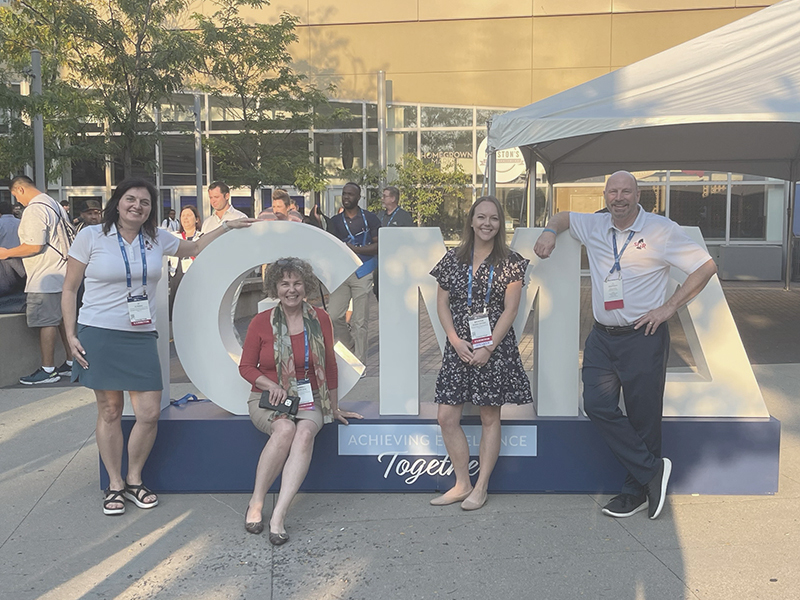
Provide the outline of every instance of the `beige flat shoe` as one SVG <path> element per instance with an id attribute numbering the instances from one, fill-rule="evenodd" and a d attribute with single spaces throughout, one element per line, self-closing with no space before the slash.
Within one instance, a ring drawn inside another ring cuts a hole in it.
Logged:
<path id="1" fill-rule="evenodd" d="M 461 504 L 462 510 L 469 511 L 477 510 L 481 508 L 485 505 L 488 498 L 488 493 L 479 501 L 470 498 L 466 498 Z"/>
<path id="2" fill-rule="evenodd" d="M 447 494 L 443 494 L 430 500 L 430 504 L 434 506 L 442 506 L 449 505 L 454 503 L 461 502 L 467 498 L 472 492 L 471 490 L 462 494 L 453 496 L 447 496 Z"/>

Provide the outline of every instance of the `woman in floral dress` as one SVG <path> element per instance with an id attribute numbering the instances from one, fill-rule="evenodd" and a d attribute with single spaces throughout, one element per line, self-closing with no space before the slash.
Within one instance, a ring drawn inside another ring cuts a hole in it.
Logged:
<path id="1" fill-rule="evenodd" d="M 435 398 L 438 408 L 438 421 L 456 477 L 456 483 L 451 489 L 430 501 L 434 505 L 445 505 L 460 502 L 463 510 L 477 510 L 486 503 L 489 479 L 499 456 L 501 437 L 500 409 L 504 403 L 524 404 L 532 402 L 529 380 L 524 371 L 512 325 L 517 314 L 528 261 L 508 248 L 505 239 L 505 220 L 503 208 L 495 197 L 487 196 L 477 199 L 469 212 L 461 244 L 447 253 L 431 272 L 438 282 L 437 311 L 447 337 L 441 370 L 437 379 Z M 480 472 L 474 488 L 469 477 L 469 445 L 460 423 L 463 407 L 466 402 L 479 406 L 482 428 L 479 456 Z"/>

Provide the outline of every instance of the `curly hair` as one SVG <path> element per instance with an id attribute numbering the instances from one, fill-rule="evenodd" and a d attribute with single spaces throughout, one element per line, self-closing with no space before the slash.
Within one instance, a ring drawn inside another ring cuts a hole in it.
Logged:
<path id="1" fill-rule="evenodd" d="M 293 257 L 287 257 L 279 259 L 268 266 L 265 273 L 265 290 L 268 296 L 272 298 L 277 298 L 277 286 L 284 277 L 288 275 L 295 275 L 301 278 L 304 285 L 306 298 L 317 289 L 319 282 L 310 264 L 301 259 Z"/>

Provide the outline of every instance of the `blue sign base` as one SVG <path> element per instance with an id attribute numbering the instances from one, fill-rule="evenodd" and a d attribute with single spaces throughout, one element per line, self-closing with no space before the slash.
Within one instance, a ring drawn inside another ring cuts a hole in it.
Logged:
<path id="1" fill-rule="evenodd" d="M 208 401 L 177 407 L 169 406 L 162 412 L 157 439 L 142 476 L 153 490 L 170 493 L 252 492 L 257 461 L 268 438 L 251 424 L 248 416 L 234 416 Z M 778 491 L 780 422 L 772 417 L 765 419 L 703 418 L 665 418 L 663 424 L 663 453 L 674 462 L 669 492 L 677 494 L 726 494 L 749 495 L 773 494 Z M 503 421 L 503 425 L 535 427 L 535 456 L 501 455 L 491 479 L 491 493 L 618 493 L 626 474 L 587 418 L 543 418 Z M 449 490 L 454 479 L 443 456 L 399 453 L 396 449 L 379 455 L 339 455 L 339 431 L 346 435 L 349 428 L 337 423 L 324 426 L 316 438 L 313 460 L 301 491 L 310 492 L 430 492 Z M 420 417 L 378 416 L 378 402 L 346 403 L 346 408 L 362 413 L 366 419 L 355 424 L 404 425 L 403 431 L 414 430 L 408 425 L 435 425 L 434 413 L 426 409 Z M 124 417 L 122 423 L 126 441 L 133 425 L 134 417 Z M 478 416 L 464 416 L 464 425 L 481 425 Z M 100 463 L 102 489 L 108 485 L 108 475 Z"/>

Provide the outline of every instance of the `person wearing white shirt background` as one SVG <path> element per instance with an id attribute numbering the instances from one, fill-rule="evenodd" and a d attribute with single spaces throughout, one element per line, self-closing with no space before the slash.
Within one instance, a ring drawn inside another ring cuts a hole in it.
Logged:
<path id="1" fill-rule="evenodd" d="M 168 211 L 168 216 L 163 220 L 161 224 L 161 228 L 171 232 L 175 232 L 179 231 L 180 227 L 180 223 L 176 218 L 176 212 L 173 208 Z"/>
<path id="2" fill-rule="evenodd" d="M 237 219 L 247 217 L 244 213 L 234 208 L 230 203 L 230 187 L 225 183 L 221 181 L 215 181 L 210 184 L 208 188 L 208 197 L 213 210 L 212 214 L 203 222 L 202 233 L 206 234 L 220 227 L 223 221 Z"/>
<path id="3" fill-rule="evenodd" d="M 104 515 L 124 514 L 126 498 L 142 509 L 157 506 L 157 496 L 142 484 L 141 472 L 155 440 L 160 409 L 162 382 L 156 341 L 155 308 L 156 287 L 162 275 L 162 256 L 166 254 L 180 257 L 196 256 L 212 241 L 227 231 L 249 226 L 253 219 L 228 220 L 217 230 L 194 241 L 180 239 L 157 226 L 155 204 L 159 197 L 156 188 L 148 181 L 134 179 L 122 182 L 116 189 L 106 208 L 102 224 L 85 227 L 78 235 L 70 250 L 62 300 L 62 309 L 70 353 L 76 362 L 71 378 L 94 390 L 98 409 L 96 437 L 102 461 L 109 475 L 109 487 L 105 490 L 103 502 Z M 136 420 L 128 442 L 128 471 L 124 479 L 121 472 L 123 445 L 121 419 L 125 391 L 129 391 Z M 85 277 L 85 292 L 79 316 L 77 312 L 77 290 Z"/>
<path id="4" fill-rule="evenodd" d="M 42 366 L 30 375 L 19 378 L 20 383 L 26 385 L 54 383 L 71 371 L 71 360 L 55 368 L 55 342 L 60 336 L 69 357 L 67 342 L 62 322 L 61 306 L 61 296 L 66 264 L 66 256 L 74 233 L 68 216 L 60 204 L 46 194 L 39 191 L 29 177 L 22 175 L 14 178 L 10 184 L 10 191 L 21 205 L 26 207 L 19 224 L 18 235 L 20 244 L 12 249 L 0 248 L 0 260 L 11 258 L 22 258 L 27 276 L 25 291 L 27 295 L 27 308 L 26 313 L 28 327 L 39 329 Z"/>

